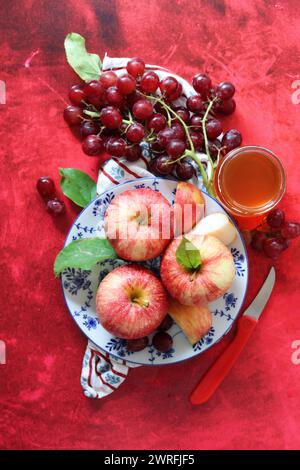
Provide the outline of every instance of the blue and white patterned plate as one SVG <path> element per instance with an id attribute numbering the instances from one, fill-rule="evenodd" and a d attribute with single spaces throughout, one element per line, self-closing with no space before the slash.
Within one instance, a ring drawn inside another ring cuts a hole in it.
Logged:
<path id="1" fill-rule="evenodd" d="M 175 323 L 168 332 L 173 338 L 173 348 L 167 353 L 159 353 L 151 344 L 151 338 L 148 347 L 142 351 L 134 353 L 127 351 L 125 341 L 119 338 L 114 337 L 102 327 L 96 314 L 95 305 L 95 295 L 100 281 L 107 273 L 116 267 L 126 263 L 122 260 L 110 260 L 98 264 L 90 271 L 78 269 L 66 269 L 61 276 L 62 287 L 67 306 L 73 318 L 84 334 L 100 348 L 115 356 L 138 364 L 153 365 L 169 364 L 182 361 L 200 354 L 217 342 L 229 331 L 241 308 L 246 292 L 248 280 L 248 262 L 246 250 L 239 232 L 236 240 L 230 247 L 234 259 L 236 271 L 235 279 L 229 291 L 222 297 L 209 304 L 213 315 L 213 324 L 209 333 L 194 345 L 190 345 L 180 328 Z M 172 204 L 176 190 L 177 181 L 160 178 L 143 178 L 117 185 L 98 196 L 83 210 L 72 226 L 66 241 L 66 245 L 75 239 L 99 236 L 104 237 L 103 219 L 106 209 L 115 196 L 129 189 L 144 188 L 150 188 L 161 192 Z M 225 212 L 218 202 L 208 195 L 204 194 L 206 202 L 206 215 L 215 212 Z M 159 275 L 160 258 L 141 263 Z"/>

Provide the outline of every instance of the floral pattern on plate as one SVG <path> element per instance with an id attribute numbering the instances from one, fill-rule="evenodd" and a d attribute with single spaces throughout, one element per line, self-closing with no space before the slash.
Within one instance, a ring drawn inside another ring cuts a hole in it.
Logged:
<path id="1" fill-rule="evenodd" d="M 136 352 L 127 351 L 125 340 L 114 337 L 101 326 L 96 313 L 95 304 L 95 295 L 100 281 L 109 272 L 116 267 L 125 264 L 125 260 L 108 260 L 98 264 L 89 271 L 77 269 L 66 269 L 61 276 L 62 288 L 67 306 L 74 320 L 85 335 L 99 347 L 115 357 L 139 364 L 156 365 L 175 363 L 191 358 L 203 352 L 221 339 L 229 330 L 237 317 L 243 303 L 248 283 L 248 260 L 244 244 L 239 232 L 236 239 L 230 247 L 235 264 L 236 274 L 235 279 L 229 291 L 220 298 L 210 304 L 213 318 L 213 322 L 211 330 L 192 347 L 181 330 L 175 322 L 168 332 L 173 337 L 173 347 L 168 353 L 161 353 L 152 346 L 152 335 L 149 336 L 149 346 L 142 351 Z M 142 179 L 127 182 L 118 185 L 99 195 L 82 211 L 77 219 L 73 224 L 66 240 L 66 244 L 76 239 L 86 237 L 104 236 L 103 221 L 106 209 L 115 196 L 127 190 L 138 187 L 149 188 L 160 192 L 173 204 L 177 181 L 160 178 L 140 178 Z M 218 202 L 204 192 L 206 204 L 206 215 L 215 212 L 225 212 Z M 141 264 L 152 270 L 155 274 L 159 276 L 160 257 Z"/>

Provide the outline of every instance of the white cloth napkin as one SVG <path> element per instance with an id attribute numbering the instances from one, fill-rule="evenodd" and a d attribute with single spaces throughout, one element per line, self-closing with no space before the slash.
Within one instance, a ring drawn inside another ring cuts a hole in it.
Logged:
<path id="1" fill-rule="evenodd" d="M 90 341 L 88 342 L 83 361 L 81 379 L 81 384 L 84 390 L 85 397 L 94 398 L 101 398 L 110 394 L 120 386 L 126 378 L 130 368 L 135 368 L 140 366 L 112 356 L 98 347 Z M 97 193 L 100 194 L 116 184 L 142 177 L 153 176 L 147 169 L 150 160 L 150 156 L 147 145 L 143 145 L 143 157 L 135 162 L 129 162 L 125 159 L 112 158 L 105 163 L 99 172 L 97 186 Z M 167 75 L 172 75 L 182 84 L 183 90 L 183 94 L 188 97 L 195 93 L 194 89 L 187 81 L 163 68 L 157 66 L 147 65 L 146 67 L 156 71 L 160 76 Z M 113 69 L 119 74 L 123 72 L 129 59 L 125 58 L 111 58 L 106 55 L 103 61 L 103 71 Z M 196 176 L 190 181 L 202 188 L 202 181 L 198 167 L 195 166 L 196 172 Z M 207 158 L 205 154 L 197 154 L 203 163 L 207 163 Z M 211 168 L 207 168 L 209 174 Z"/>

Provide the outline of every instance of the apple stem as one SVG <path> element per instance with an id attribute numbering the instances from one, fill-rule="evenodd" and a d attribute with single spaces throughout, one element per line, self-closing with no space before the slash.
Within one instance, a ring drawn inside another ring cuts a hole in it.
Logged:
<path id="1" fill-rule="evenodd" d="M 191 273 L 190 278 L 190 282 L 193 282 L 196 276 L 199 271 L 199 269 L 196 269 Z"/>
<path id="2" fill-rule="evenodd" d="M 149 302 L 138 298 L 134 298 L 133 297 L 132 302 L 137 304 L 143 307 L 147 307 L 149 306 Z"/>

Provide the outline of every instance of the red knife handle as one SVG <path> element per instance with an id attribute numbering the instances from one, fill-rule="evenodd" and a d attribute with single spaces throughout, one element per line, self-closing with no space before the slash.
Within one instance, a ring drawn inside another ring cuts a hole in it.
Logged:
<path id="1" fill-rule="evenodd" d="M 205 374 L 191 395 L 190 400 L 192 404 L 203 404 L 210 398 L 229 372 L 246 344 L 258 321 L 252 317 L 244 315 L 238 321 L 236 334 L 233 340 L 227 348 L 213 364 Z"/>

